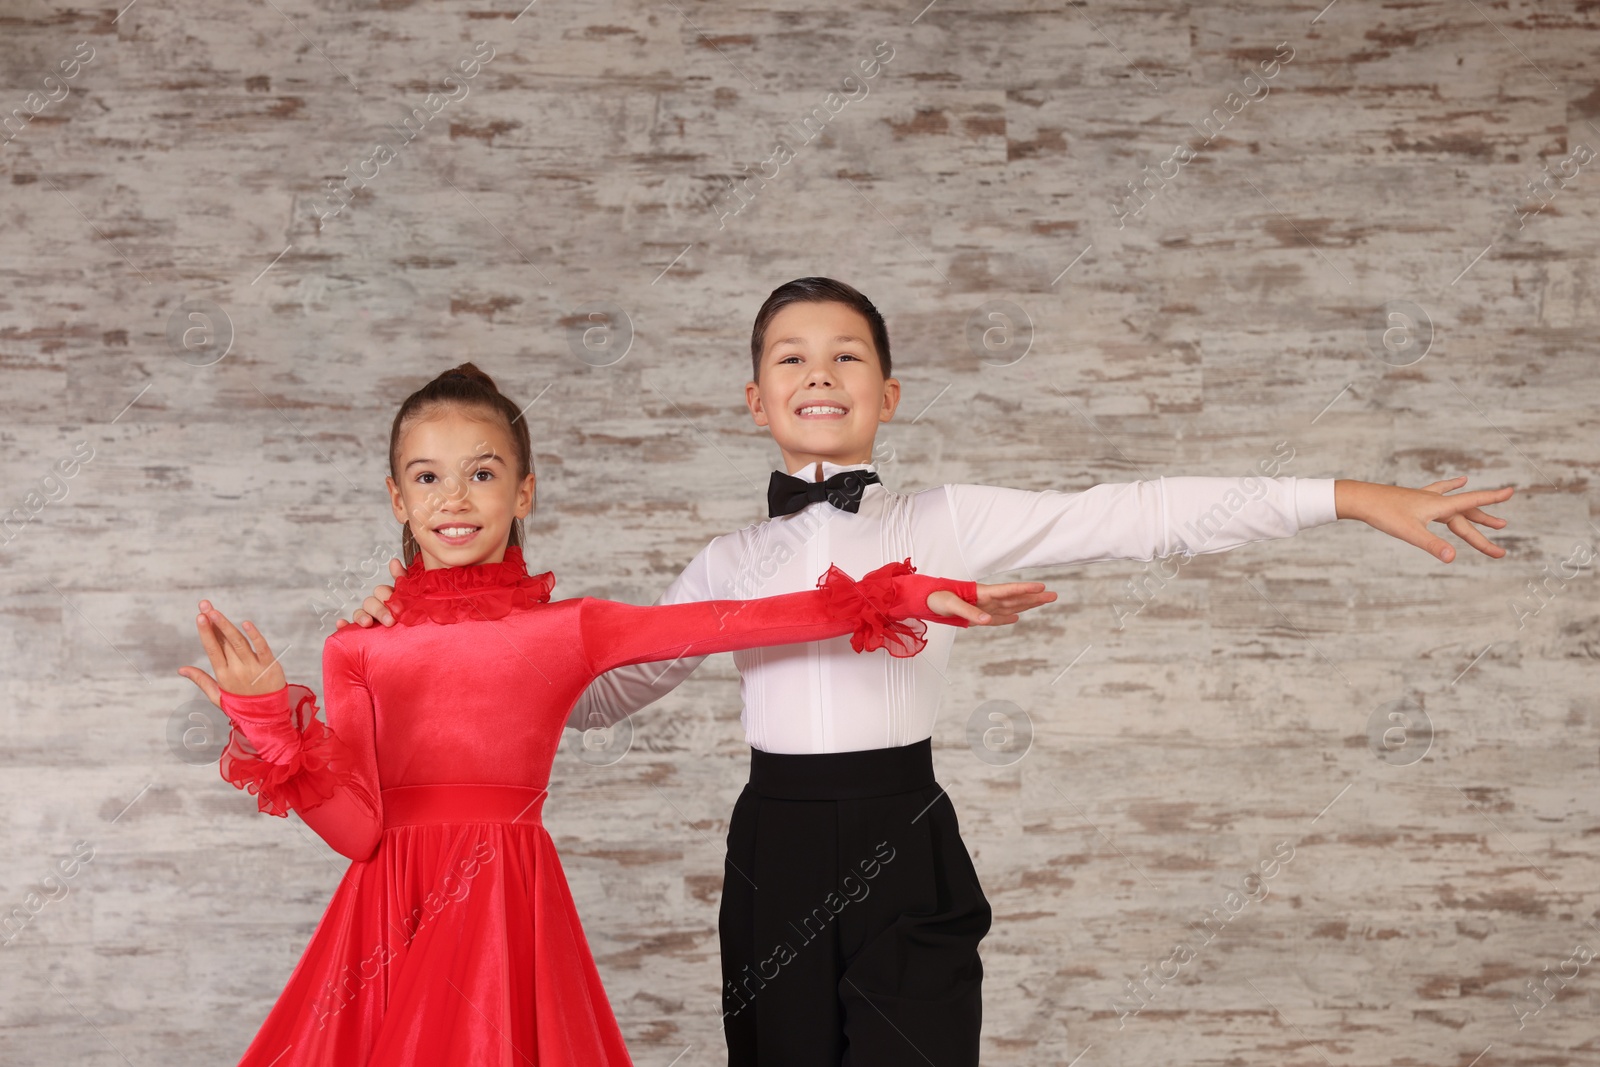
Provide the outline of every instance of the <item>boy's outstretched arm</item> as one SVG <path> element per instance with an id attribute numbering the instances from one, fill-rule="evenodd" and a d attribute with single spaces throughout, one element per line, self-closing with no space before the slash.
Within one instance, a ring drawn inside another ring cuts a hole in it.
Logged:
<path id="1" fill-rule="evenodd" d="M 1097 484 L 1080 491 L 1034 491 L 970 484 L 948 484 L 942 488 L 952 527 L 970 572 L 977 579 L 1022 568 L 1126 560 L 1146 561 L 1181 554 L 1185 557 L 1227 551 L 1255 541 L 1295 536 L 1300 531 L 1346 518 L 1358 519 L 1449 562 L 1455 554 L 1446 541 L 1427 530 L 1427 522 L 1441 521 L 1475 548 L 1496 559 L 1505 554 L 1471 524 L 1500 529 L 1506 522 L 1482 511 L 1481 506 L 1508 499 L 1511 487 L 1447 496 L 1441 490 L 1461 486 L 1463 478 L 1415 489 L 1331 478 L 1165 476 L 1143 481 Z"/>
<path id="2" fill-rule="evenodd" d="M 1503 502 L 1512 496 L 1514 487 L 1446 495 L 1447 490 L 1461 489 L 1468 479 L 1464 475 L 1416 489 L 1343 479 L 1334 482 L 1337 517 L 1358 519 L 1378 530 L 1417 546 L 1448 564 L 1456 554 L 1451 544 L 1429 530 L 1429 522 L 1440 522 L 1475 549 L 1493 558 L 1502 558 L 1507 551 L 1487 539 L 1473 524 L 1501 530 L 1508 522 L 1480 510 L 1485 505 Z"/>

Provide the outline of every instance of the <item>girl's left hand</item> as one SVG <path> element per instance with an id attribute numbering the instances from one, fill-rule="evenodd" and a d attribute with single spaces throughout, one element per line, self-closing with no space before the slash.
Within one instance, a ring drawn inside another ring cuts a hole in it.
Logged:
<path id="1" fill-rule="evenodd" d="M 1455 548 L 1428 529 L 1428 522 L 1441 522 L 1471 546 L 1493 558 L 1502 558 L 1507 551 L 1487 539 L 1472 523 L 1499 530 L 1509 523 L 1480 510 L 1482 505 L 1504 502 L 1514 494 L 1513 486 L 1445 496 L 1445 490 L 1461 488 L 1468 479 L 1464 476 L 1433 483 L 1420 489 L 1344 480 L 1336 481 L 1336 508 L 1339 518 L 1358 518 L 1378 530 L 1417 546 L 1447 564 L 1455 558 Z"/>
<path id="2" fill-rule="evenodd" d="M 930 595 L 927 602 L 930 609 L 939 615 L 964 617 L 971 625 L 988 626 L 1015 625 L 1021 613 L 1055 601 L 1058 596 L 1053 592 L 1047 592 L 1042 582 L 991 584 L 977 583 L 977 604 L 969 604 L 951 591 L 941 590 Z"/>
<path id="3" fill-rule="evenodd" d="M 250 621 L 245 620 L 243 633 L 207 601 L 202 599 L 196 622 L 198 633 L 216 674 L 216 679 L 196 667 L 180 667 L 177 672 L 195 683 L 216 706 L 221 707 L 220 690 L 242 695 L 256 695 L 274 692 L 287 686 L 285 673 L 263 637 Z"/>

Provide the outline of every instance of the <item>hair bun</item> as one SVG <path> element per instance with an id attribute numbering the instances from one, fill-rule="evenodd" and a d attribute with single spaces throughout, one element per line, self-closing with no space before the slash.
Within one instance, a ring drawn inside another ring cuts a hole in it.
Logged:
<path id="1" fill-rule="evenodd" d="M 498 392 L 498 388 L 490 376 L 469 361 L 447 370 L 438 376 L 437 381 L 452 380 L 465 380 L 479 383 L 491 391 Z"/>

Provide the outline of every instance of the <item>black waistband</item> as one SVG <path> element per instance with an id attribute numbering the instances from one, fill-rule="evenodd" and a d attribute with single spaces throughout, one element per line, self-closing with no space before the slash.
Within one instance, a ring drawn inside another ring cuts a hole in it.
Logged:
<path id="1" fill-rule="evenodd" d="M 752 749 L 749 786 L 756 793 L 778 799 L 813 800 L 861 799 L 909 792 L 935 784 L 931 753 L 931 738 L 910 745 L 892 748 L 821 754 L 781 754 Z"/>

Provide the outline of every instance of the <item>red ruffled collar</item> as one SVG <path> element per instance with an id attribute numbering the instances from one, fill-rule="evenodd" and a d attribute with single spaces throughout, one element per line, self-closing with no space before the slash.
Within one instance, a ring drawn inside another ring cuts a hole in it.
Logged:
<path id="1" fill-rule="evenodd" d="M 517 546 L 507 546 L 503 561 L 426 570 L 421 554 L 414 557 L 405 574 L 396 580 L 394 592 L 386 604 L 399 624 L 414 624 L 429 620 L 439 623 L 502 618 L 514 609 L 547 603 L 556 580 L 552 571 L 529 576 L 521 549 Z"/>

